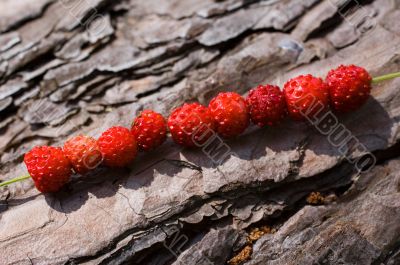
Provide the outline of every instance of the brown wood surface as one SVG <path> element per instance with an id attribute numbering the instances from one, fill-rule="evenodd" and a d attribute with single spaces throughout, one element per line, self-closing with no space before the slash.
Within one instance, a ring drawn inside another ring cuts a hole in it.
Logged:
<path id="1" fill-rule="evenodd" d="M 362 152 L 350 144 L 344 146 L 346 154 L 333 145 L 328 137 L 309 124 L 286 121 L 280 127 L 259 129 L 252 125 L 243 136 L 225 142 L 232 154 L 221 161 L 215 152 L 212 160 L 206 149 L 182 149 L 169 140 L 156 151 L 140 155 L 129 169 L 113 170 L 101 167 L 85 177 L 76 176 L 62 192 L 54 195 L 43 195 L 37 192 L 30 180 L 0 189 L 0 264 L 225 264 L 243 249 L 253 252 L 244 264 L 400 264 L 400 133 L 400 78 L 374 86 L 370 100 L 358 111 L 337 118 L 366 149 Z M 128 126 L 141 110 L 151 108 L 167 116 L 172 109 L 187 101 L 199 101 L 205 104 L 220 91 L 232 90 L 243 94 L 259 83 L 282 84 L 290 78 L 307 72 L 324 78 L 329 70 L 341 64 L 356 64 L 364 67 L 374 76 L 400 70 L 400 0 L 357 1 L 309 0 L 256 1 L 248 0 L 130 0 L 122 1 L 100 0 L 0 0 L 0 181 L 26 173 L 22 160 L 24 152 L 37 145 L 60 145 L 71 136 L 82 133 L 97 137 L 111 125 Z M 354 161 L 370 151 L 378 160 L 369 172 L 357 173 Z M 248 237 L 254 229 L 267 226 L 274 230 L 249 243 Z M 218 148 L 218 142 L 209 147 Z"/>

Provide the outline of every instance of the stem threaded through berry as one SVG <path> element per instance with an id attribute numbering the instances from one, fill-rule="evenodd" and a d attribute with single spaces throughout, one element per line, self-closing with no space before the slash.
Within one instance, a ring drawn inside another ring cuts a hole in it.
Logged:
<path id="1" fill-rule="evenodd" d="M 13 183 L 14 183 L 25 180 L 30 178 L 32 177 L 28 174 L 26 175 L 25 175 L 11 179 L 0 183 L 0 187 L 7 186 Z"/>
<path id="2" fill-rule="evenodd" d="M 396 78 L 400 78 L 400 72 L 394 72 L 392 73 L 391 73 L 379 76 L 373 78 L 368 80 L 370 83 L 371 81 L 373 85 L 374 84 L 389 80 Z M 20 176 L 12 179 L 1 182 L 0 183 L 0 187 L 7 186 L 14 183 L 22 181 L 31 178 L 33 177 L 28 173 L 27 175 Z M 240 132 L 246 128 L 248 124 L 249 115 L 250 114 L 245 111 L 244 116 L 245 116 L 239 124 L 241 128 L 236 132 L 232 134 L 234 135 L 239 134 Z M 133 159 L 136 155 L 136 141 L 133 142 L 135 143 L 130 143 L 128 144 L 132 144 L 129 160 L 133 160 Z M 235 119 L 229 116 L 230 120 L 235 120 L 236 124 L 237 113 L 240 113 L 240 111 L 236 111 L 234 116 L 233 116 Z M 229 126 L 228 130 L 232 130 L 231 126 Z M 69 175 L 65 177 L 69 177 L 70 172 L 67 172 L 68 174 Z M 119 151 L 119 148 L 116 148 L 116 151 Z M 68 171 L 69 171 L 68 165 L 66 169 Z M 127 133 L 126 134 L 130 136 L 132 135 L 128 133 Z M 35 179 L 35 175 L 33 175 L 33 176 L 34 181 Z M 164 140 L 162 139 L 158 145 Z M 238 95 L 236 95 L 240 98 L 242 97 Z M 125 130 L 128 132 L 127 128 Z M 37 184 L 35 181 L 35 186 Z M 228 136 L 232 136 L 230 135 L 225 135 Z M 51 147 L 47 147 L 45 148 L 49 148 Z M 242 108 L 244 108 L 243 105 Z M 229 114 L 232 115 L 234 114 Z"/>
<path id="3" fill-rule="evenodd" d="M 388 80 L 393 79 L 399 77 L 400 77 L 400 72 L 396 72 L 392 73 L 376 77 L 375 76 L 372 80 L 372 83 L 377 83 Z"/>

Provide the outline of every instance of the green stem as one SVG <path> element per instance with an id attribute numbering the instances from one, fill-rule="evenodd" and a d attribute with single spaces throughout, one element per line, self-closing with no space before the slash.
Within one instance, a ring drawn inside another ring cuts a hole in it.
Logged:
<path id="1" fill-rule="evenodd" d="M 25 175 L 12 179 L 11 179 L 7 181 L 5 181 L 0 183 L 0 187 L 9 185 L 10 184 L 24 180 L 29 178 L 32 177 L 28 174 L 29 175 Z"/>
<path id="2" fill-rule="evenodd" d="M 400 77 L 400 72 L 394 72 L 396 73 L 392 73 L 376 77 L 372 79 L 372 83 L 377 83 L 388 80 L 395 78 Z"/>

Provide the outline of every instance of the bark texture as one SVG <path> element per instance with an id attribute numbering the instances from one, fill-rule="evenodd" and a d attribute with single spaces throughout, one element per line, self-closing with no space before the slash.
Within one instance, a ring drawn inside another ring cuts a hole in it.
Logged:
<path id="1" fill-rule="evenodd" d="M 29 180 L 0 190 L 0 264 L 225 264 L 238 254 L 247 252 L 247 256 L 235 264 L 400 264 L 400 78 L 374 85 L 371 99 L 357 112 L 339 116 L 339 120 L 366 149 L 360 151 L 352 142 L 338 148 L 332 145 L 332 139 L 307 124 L 288 121 L 276 128 L 249 128 L 244 135 L 226 142 L 233 154 L 222 158 L 216 142 L 204 150 L 182 149 L 169 140 L 156 151 L 140 155 L 130 169 L 112 170 L 101 167 L 85 177 L 75 176 L 70 185 L 57 195 L 41 195 Z M 355 64 L 365 67 L 373 76 L 400 70 L 400 0 L 357 1 L 276 0 L 201 0 L 120 0 L 0 0 L 0 179 L 4 180 L 24 174 L 23 154 L 36 145 L 61 145 L 70 135 L 87 134 L 95 137 L 112 125 L 130 126 L 133 117 L 145 108 L 151 108 L 167 116 L 172 109 L 187 101 L 199 101 L 205 104 L 219 92 L 229 90 L 244 94 L 260 82 L 281 85 L 290 78 L 303 73 L 324 77 L 329 70 L 341 64 Z M 377 164 L 367 173 L 357 173 L 354 162 L 367 152 L 372 152 L 377 157 Z M 265 226 L 272 229 L 253 239 L 254 229 Z"/>

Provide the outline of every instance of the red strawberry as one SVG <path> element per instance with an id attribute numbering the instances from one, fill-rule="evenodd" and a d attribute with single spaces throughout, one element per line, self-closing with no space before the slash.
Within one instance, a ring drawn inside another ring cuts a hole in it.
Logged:
<path id="1" fill-rule="evenodd" d="M 335 111 L 344 113 L 358 109 L 366 102 L 369 97 L 371 89 L 371 83 L 372 79 L 368 72 L 363 68 L 353 65 L 346 66 L 342 65 L 336 69 L 329 71 L 326 80 L 328 86 L 331 99 L 331 105 Z"/>
<path id="2" fill-rule="evenodd" d="M 110 128 L 104 132 L 102 134 L 98 140 L 98 144 L 101 152 L 103 156 L 103 161 L 106 166 L 113 167 L 123 167 L 129 165 L 133 161 L 136 156 L 137 152 L 137 145 L 136 141 L 134 137 L 128 129 L 120 126 L 116 126 Z"/>
<path id="3" fill-rule="evenodd" d="M 288 81 L 284 86 L 284 93 L 286 100 L 289 115 L 292 119 L 297 120 L 305 120 L 306 117 L 311 119 L 317 114 L 321 111 L 328 109 L 329 105 L 329 94 L 327 86 L 320 77 L 318 78 L 308 74 L 299 76 Z"/>
<path id="4" fill-rule="evenodd" d="M 168 126 L 172 137 L 175 142 L 181 145 L 189 147 L 200 146 L 202 145 L 212 136 L 215 129 L 215 124 L 211 114 L 208 108 L 198 103 L 194 103 L 188 104 L 185 103 L 184 105 L 174 110 L 171 114 L 168 120 Z"/>
<path id="5" fill-rule="evenodd" d="M 234 92 L 225 92 L 217 95 L 209 104 L 209 108 L 217 124 L 217 132 L 222 136 L 226 138 L 234 137 L 240 134 L 245 131 L 249 124 L 250 117 L 248 107 L 246 101 L 238 94 Z"/>
<path id="6" fill-rule="evenodd" d="M 64 153 L 71 163 L 73 168 L 77 173 L 81 174 L 85 174 L 90 170 L 95 168 L 101 163 L 102 159 L 102 155 L 96 140 L 94 138 L 82 135 L 79 135 L 67 141 L 64 145 L 63 149 Z"/>
<path id="7" fill-rule="evenodd" d="M 284 119 L 287 113 L 285 99 L 283 93 L 278 86 L 266 85 L 259 85 L 258 87 L 251 90 L 246 100 L 249 107 L 252 122 L 256 124 L 261 127 L 268 125 L 272 126 L 277 124 Z"/>
<path id="8" fill-rule="evenodd" d="M 166 127 L 166 121 L 162 115 L 151 110 L 144 110 L 134 121 L 132 126 L 131 131 L 135 138 L 140 149 L 147 151 L 155 148 L 161 145 L 166 139 L 167 130 Z"/>
<path id="9" fill-rule="evenodd" d="M 61 148 L 57 147 L 45 146 L 38 146 L 40 147 L 35 147 L 30 151 L 25 154 L 24 158 L 24 162 L 26 166 L 28 171 L 34 182 L 36 187 L 40 192 L 47 193 L 56 192 L 60 190 L 70 179 L 71 173 L 71 166 L 70 162 L 64 154 Z"/>

